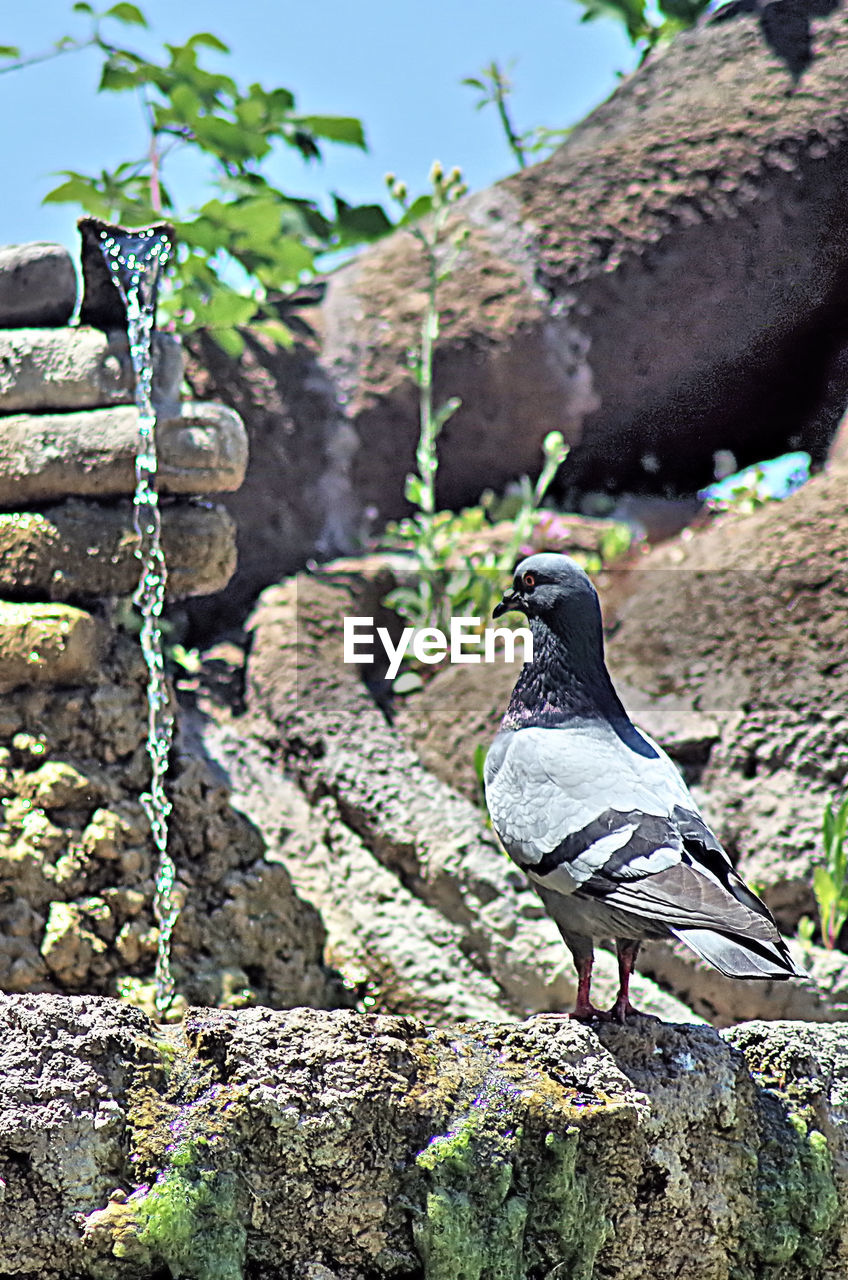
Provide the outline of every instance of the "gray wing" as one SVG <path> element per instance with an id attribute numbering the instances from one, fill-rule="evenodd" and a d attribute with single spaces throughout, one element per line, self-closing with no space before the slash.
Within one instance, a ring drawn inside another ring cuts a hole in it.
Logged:
<path id="1" fill-rule="evenodd" d="M 566 894 L 587 883 L 602 869 L 624 880 L 639 878 L 679 864 L 683 855 L 683 838 L 672 816 L 675 807 L 686 805 L 698 819 L 696 808 L 677 770 L 661 750 L 645 737 L 650 753 L 636 754 L 606 725 L 593 723 L 564 729 L 531 728 L 498 734 L 488 756 L 484 773 L 486 797 L 494 826 L 509 855 L 535 879 Z"/>
<path id="2" fill-rule="evenodd" d="M 594 902 L 610 920 L 630 917 L 638 937 L 640 920 L 646 936 L 672 932 L 730 976 L 783 977 L 797 971 L 765 905 L 746 887 L 701 815 L 673 763 L 646 735 L 647 755 L 632 751 L 609 727 L 590 724 L 565 730 L 532 728 L 499 734 L 488 757 L 484 778 L 493 823 L 508 853 L 547 894 L 574 895 L 582 902 Z"/>

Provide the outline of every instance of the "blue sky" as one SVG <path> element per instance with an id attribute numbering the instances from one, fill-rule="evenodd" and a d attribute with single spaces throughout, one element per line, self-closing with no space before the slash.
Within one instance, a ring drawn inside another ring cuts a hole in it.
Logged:
<path id="1" fill-rule="evenodd" d="M 306 168 L 293 153 L 282 161 L 274 176 L 290 193 L 318 196 L 334 188 L 351 201 L 382 200 L 385 171 L 403 176 L 412 191 L 424 189 L 431 162 L 438 157 L 446 167 L 460 165 L 471 188 L 480 188 L 510 172 L 513 166 L 492 110 L 475 111 L 473 92 L 458 83 L 494 58 L 505 65 L 512 60 L 513 108 L 518 128 L 572 124 L 614 89 L 618 73 L 631 70 L 636 58 L 616 24 L 606 21 L 583 24 L 575 0 L 432 0 L 240 0 L 138 0 L 153 28 L 149 34 L 127 27 L 113 26 L 116 41 L 150 54 L 163 42 L 179 42 L 195 31 L 210 30 L 230 45 L 234 55 L 218 64 L 240 82 L 285 86 L 295 93 L 299 110 L 315 113 L 357 115 L 364 121 L 371 154 L 330 146 L 325 164 Z M 96 94 L 100 58 L 95 51 L 85 51 L 0 77 L 4 193 L 0 208 L 0 244 L 36 239 L 59 240 L 76 251 L 75 208 L 40 205 L 44 194 L 60 181 L 50 175 L 64 168 L 90 173 L 140 155 L 145 147 L 140 111 L 131 95 Z M 38 0 L 26 5 L 0 0 L 0 45 L 17 45 L 26 53 L 45 51 L 59 36 L 84 33 L 86 21 L 71 14 L 71 0 Z M 187 205 L 204 199 L 200 174 L 181 169 L 178 160 L 166 175 Z"/>

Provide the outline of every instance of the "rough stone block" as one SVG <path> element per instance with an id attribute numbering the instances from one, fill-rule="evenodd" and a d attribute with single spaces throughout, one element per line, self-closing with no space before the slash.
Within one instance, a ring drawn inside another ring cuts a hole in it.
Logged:
<path id="1" fill-rule="evenodd" d="M 4 1275 L 111 1280 L 158 1275 L 295 1277 L 299 1280 L 548 1276 L 616 1280 L 842 1280 L 848 1249 L 845 1115 L 848 1047 L 845 1028 L 749 1023 L 720 1036 L 710 1028 L 645 1023 L 637 1027 L 479 1024 L 436 1030 L 408 1018 L 296 1009 L 192 1010 L 176 1036 L 114 1000 L 45 994 L 7 997 L 0 1002 L 0 1161 L 6 1186 L 0 1264 Z M 92 899 L 81 912 L 51 911 L 48 951 L 83 969 L 101 941 Z"/>
<path id="2" fill-rule="evenodd" d="M 60 604 L 15 604 L 0 600 L 0 688 L 7 689 L 19 684 L 64 684 L 83 683 L 96 676 L 100 659 L 100 634 L 95 618 L 80 609 Z"/>
<path id="3" fill-rule="evenodd" d="M 0 419 L 0 505 L 8 507 L 79 496 L 113 497 L 132 494 L 135 486 L 134 462 L 138 443 L 138 411 L 132 405 L 74 413 L 38 415 L 12 415 Z M 216 403 L 186 402 L 173 415 L 160 419 L 156 428 L 159 463 L 159 488 L 162 493 L 196 495 L 237 489 L 243 480 L 247 462 L 247 437 L 241 420 L 235 412 Z"/>
<path id="4" fill-rule="evenodd" d="M 32 413 L 53 410 L 69 411 L 132 403 L 135 380 L 125 334 L 116 330 L 106 334 L 94 328 L 84 326 L 67 329 L 39 329 L 33 328 L 0 330 L 0 413 Z M 157 332 L 153 337 L 154 378 L 153 401 L 162 410 L 172 411 L 179 399 L 183 368 L 182 349 L 177 337 Z"/>
<path id="5" fill-rule="evenodd" d="M 134 531 L 131 504 L 127 501 L 111 506 L 71 501 L 40 513 L 32 512 L 0 514 L 0 593 L 8 598 L 46 596 L 53 600 L 130 594 L 138 583 L 140 567 L 136 554 L 138 538 Z M 233 574 L 236 560 L 235 525 L 223 507 L 178 503 L 162 508 L 162 542 L 168 568 L 168 596 L 173 599 L 220 590 Z"/>
<path id="6" fill-rule="evenodd" d="M 0 246 L 0 328 L 27 326 L 61 326 L 68 322 L 75 307 L 77 292 L 77 279 L 70 253 L 61 245 L 39 242 L 29 244 Z"/>

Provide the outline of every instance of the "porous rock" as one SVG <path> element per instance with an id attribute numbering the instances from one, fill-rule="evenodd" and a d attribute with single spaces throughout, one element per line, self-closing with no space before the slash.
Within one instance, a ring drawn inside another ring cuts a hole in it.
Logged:
<path id="1" fill-rule="evenodd" d="M 0 330 L 0 413 L 6 414 L 87 409 L 132 403 L 135 380 L 125 333 L 113 331 L 108 334 L 86 326 L 76 328 Z M 153 375 L 152 396 L 155 405 L 172 409 L 179 400 L 183 369 L 182 348 L 173 335 L 156 332 L 152 336 Z"/>
<path id="2" fill-rule="evenodd" d="M 72 606 L 52 604 L 18 604 L 0 601 L 0 688 L 6 689 L 23 683 L 32 685 L 82 683 L 89 681 L 97 673 L 102 645 L 102 632 L 92 615 Z"/>
<path id="3" fill-rule="evenodd" d="M 656 701 L 673 691 L 679 720 L 691 715 L 709 720 L 718 733 L 702 761 L 696 793 L 713 828 L 734 857 L 740 860 L 743 874 L 759 885 L 780 923 L 791 930 L 803 913 L 815 915 L 811 867 L 821 856 L 821 823 L 826 802 L 841 799 L 848 777 L 848 599 L 846 469 L 834 465 L 782 503 L 771 503 L 750 514 L 732 514 L 644 557 L 637 571 L 638 587 L 623 606 L 608 649 L 612 671 Z"/>
<path id="4" fill-rule="evenodd" d="M 137 641 L 106 626 L 101 651 L 85 687 L 77 683 L 38 688 L 30 680 L 5 695 L 0 713 L 0 795 L 4 798 L 0 835 L 0 990 L 123 993 L 148 1002 L 159 934 L 154 914 L 154 853 L 148 821 L 138 798 L 148 787 L 146 670 Z M 168 847 L 177 865 L 175 899 L 183 909 L 172 940 L 172 965 L 182 1003 L 337 1006 L 351 1000 L 337 977 L 324 965 L 324 931 L 316 911 L 296 896 L 285 868 L 265 862 L 262 836 L 246 818 L 231 807 L 226 779 L 182 736 L 172 750 L 168 794 L 173 806 Z"/>
<path id="5" fill-rule="evenodd" d="M 70 495 L 104 498 L 132 494 L 135 487 L 135 459 L 138 449 L 138 410 L 130 405 L 75 413 L 0 416 L 0 505 L 8 507 L 62 499 Z M 157 421 L 156 434 L 158 460 L 157 489 L 164 494 L 203 494 L 235 489 L 242 483 L 247 461 L 247 439 L 239 416 L 223 405 L 185 402 Z"/>
<path id="6" fill-rule="evenodd" d="M 297 784 L 285 775 L 257 736 L 243 731 L 248 726 L 210 720 L 197 727 L 205 748 L 225 771 L 233 791 L 233 803 L 257 825 L 266 842 L 268 858 L 285 866 L 300 897 L 318 906 L 327 935 L 327 958 L 355 988 L 360 988 L 381 1011 L 410 1014 L 438 1023 L 477 1019 L 510 1020 L 516 1016 L 504 1007 L 501 989 L 492 977 L 482 972 L 464 953 L 465 930 L 419 898 L 373 855 L 366 842 L 346 823 L 338 803 L 328 796 L 311 806 Z"/>
<path id="7" fill-rule="evenodd" d="M 0 1169 L 6 1185 L 0 1264 L 6 1273 L 41 1274 L 47 1280 L 159 1273 L 330 1275 L 342 1280 L 424 1274 L 436 1280 L 475 1276 L 605 1275 L 614 1280 L 709 1280 L 730 1274 L 742 1280 L 834 1280 L 844 1272 L 847 1238 L 844 1111 L 848 1049 L 845 1028 L 751 1023 L 720 1036 L 710 1029 L 652 1024 L 594 1032 L 569 1023 L 429 1029 L 415 1019 L 302 1010 L 191 1011 L 180 1034 L 164 1036 L 140 1014 L 107 1000 L 42 996 L 0 998 Z"/>
<path id="8" fill-rule="evenodd" d="M 440 434 L 437 502 L 459 507 L 541 465 L 544 433 L 558 427 L 573 446 L 561 481 L 573 488 L 692 493 L 713 479 L 713 452 L 730 448 L 742 465 L 800 446 L 822 462 L 848 396 L 842 315 L 848 248 L 842 232 L 848 127 L 843 87 L 848 73 L 848 35 L 841 6 L 786 0 L 777 7 L 736 3 L 652 55 L 576 128 L 551 158 L 459 203 L 450 230 L 469 233 L 449 278 L 439 287 L 440 335 L 434 357 L 434 402 L 457 396 L 463 403 Z M 239 621 L 257 590 L 317 557 L 353 548 L 364 527 L 408 513 L 403 478 L 413 469 L 418 427 L 418 393 L 406 356 L 417 345 L 426 297 L 426 265 L 419 243 L 399 230 L 329 277 L 321 305 L 286 313 L 300 339 L 294 351 L 274 352 L 253 341 L 238 363 L 196 341 L 188 375 L 199 391 L 241 411 L 251 437 L 252 461 L 243 491 L 227 501 L 239 524 L 241 567 L 223 598 L 194 608 L 200 626 L 222 616 Z"/>
<path id="9" fill-rule="evenodd" d="M 70 254 L 64 246 L 39 241 L 26 244 L 0 246 L 0 328 L 16 328 L 34 326 L 59 326 L 67 324 L 76 305 L 77 280 Z"/>
<path id="10" fill-rule="evenodd" d="M 110 505 L 73 500 L 36 512 L 0 513 L 0 591 L 6 598 L 63 600 L 131 594 L 138 584 L 141 568 L 136 552 L 140 542 L 133 525 L 133 507 L 127 500 Z M 179 501 L 163 504 L 161 511 L 162 543 L 168 572 L 167 595 L 172 600 L 219 589 L 233 572 L 236 560 L 235 530 L 231 516 L 220 506 Z"/>

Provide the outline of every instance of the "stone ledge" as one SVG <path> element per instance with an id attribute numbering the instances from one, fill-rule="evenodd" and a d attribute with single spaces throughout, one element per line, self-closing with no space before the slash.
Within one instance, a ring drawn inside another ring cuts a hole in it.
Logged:
<path id="1" fill-rule="evenodd" d="M 135 381 L 125 332 L 106 333 L 82 325 L 77 328 L 45 329 L 32 328 L 0 330 L 0 414 L 80 410 L 132 403 Z M 172 408 L 179 402 L 183 368 L 183 354 L 179 341 L 170 334 L 153 333 L 154 376 L 152 393 L 155 404 Z"/>
<path id="2" fill-rule="evenodd" d="M 110 506 L 73 500 L 42 512 L 0 513 L 0 595 L 24 600 L 43 595 L 54 601 L 131 594 L 137 585 L 140 567 L 136 554 L 138 539 L 133 527 L 132 506 L 127 500 Z M 162 507 L 162 542 L 168 568 L 168 599 L 211 593 L 225 586 L 236 567 L 235 524 L 223 507 L 177 502 Z"/>
<path id="3" fill-rule="evenodd" d="M 281 1275 L 354 1280 L 396 1277 L 605 1276 L 612 1280 L 716 1280 L 816 1280 L 843 1275 L 847 1250 L 844 1110 L 848 1077 L 848 1028 L 752 1022 L 721 1035 L 709 1028 L 651 1023 L 594 1030 L 568 1022 L 468 1023 L 436 1031 L 411 1018 L 309 1010 L 190 1011 L 180 1028 L 164 1033 L 138 1011 L 101 997 L 0 996 L 0 1169 L 5 1182 L 0 1268 L 4 1274 L 39 1274 L 46 1280 L 79 1277 Z"/>
<path id="4" fill-rule="evenodd" d="M 61 326 L 67 324 L 74 310 L 77 293 L 77 279 L 70 253 L 62 245 L 40 242 L 0 246 L 0 328 L 27 326 Z"/>
<path id="5" fill-rule="evenodd" d="M 138 412 L 133 405 L 73 413 L 0 417 L 0 505 L 8 508 L 77 496 L 102 498 L 132 495 L 135 485 L 134 463 L 138 436 Z M 242 484 L 247 463 L 247 436 L 240 418 L 234 411 L 215 403 L 187 402 L 174 414 L 157 422 L 160 493 L 196 495 L 235 490 Z"/>

